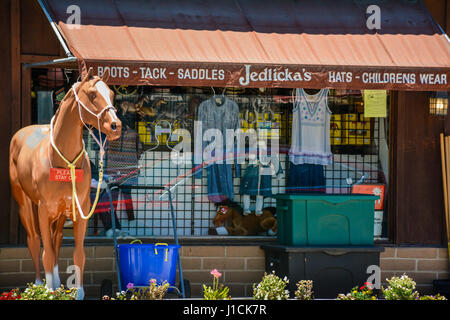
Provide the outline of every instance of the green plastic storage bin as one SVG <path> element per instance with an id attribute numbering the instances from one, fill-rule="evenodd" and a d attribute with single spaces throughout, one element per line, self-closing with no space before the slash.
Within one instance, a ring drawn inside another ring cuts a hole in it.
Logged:
<path id="1" fill-rule="evenodd" d="M 277 200 L 278 242 L 283 245 L 298 246 L 341 245 L 374 245 L 374 207 L 377 196 L 357 194 L 336 195 L 332 194 L 279 194 L 273 197 Z"/>

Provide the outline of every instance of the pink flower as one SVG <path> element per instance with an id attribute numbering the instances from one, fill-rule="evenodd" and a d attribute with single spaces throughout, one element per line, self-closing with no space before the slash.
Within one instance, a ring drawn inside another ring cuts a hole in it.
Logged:
<path id="1" fill-rule="evenodd" d="M 127 287 L 128 290 L 133 288 L 134 286 L 134 284 L 133 283 L 129 283 L 128 282 Z"/>
<path id="2" fill-rule="evenodd" d="M 373 287 L 372 283 L 368 282 L 366 282 L 365 281 L 364 286 L 370 290 L 374 289 L 373 288 Z"/>
<path id="3" fill-rule="evenodd" d="M 151 279 L 150 282 L 150 284 L 156 284 L 156 279 Z"/>
<path id="4" fill-rule="evenodd" d="M 209 273 L 215 277 L 213 278 L 217 278 L 221 277 L 222 274 L 216 269 L 214 269 Z"/>

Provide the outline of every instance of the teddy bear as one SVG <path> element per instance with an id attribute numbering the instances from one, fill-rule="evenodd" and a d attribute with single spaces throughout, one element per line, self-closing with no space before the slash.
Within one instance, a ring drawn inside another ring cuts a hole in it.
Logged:
<path id="1" fill-rule="evenodd" d="M 275 235 L 277 231 L 277 221 L 275 217 L 276 209 L 273 207 L 264 208 L 262 214 L 256 215 L 253 213 L 247 215 L 243 215 L 243 209 L 238 205 L 218 205 L 216 215 L 213 220 L 213 224 L 216 228 L 217 235 L 248 236 L 260 235 L 262 233 L 266 233 L 270 235 Z"/>

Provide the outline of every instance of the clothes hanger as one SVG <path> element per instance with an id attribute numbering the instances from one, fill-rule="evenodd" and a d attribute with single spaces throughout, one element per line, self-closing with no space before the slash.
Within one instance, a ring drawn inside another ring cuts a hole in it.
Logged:
<path id="1" fill-rule="evenodd" d="M 303 89 L 307 94 L 311 95 L 315 95 L 319 93 L 322 89 Z"/>
<path id="2" fill-rule="evenodd" d="M 262 121 L 272 121 L 275 117 L 274 113 L 270 106 L 271 105 L 267 103 L 267 96 L 264 100 L 264 98 L 254 98 L 251 104 L 255 117 L 254 117 L 253 121 L 249 122 L 249 111 L 247 108 L 244 118 L 247 122 L 247 123 L 251 124 L 259 120 L 259 114 L 262 114 Z M 266 114 L 268 114 L 268 115 L 267 119 L 265 118 Z M 261 111 L 263 112 L 258 112 Z"/>
<path id="3" fill-rule="evenodd" d="M 298 89 L 293 89 L 291 95 L 293 105 L 294 104 L 299 100 L 298 95 Z"/>
<path id="4" fill-rule="evenodd" d="M 266 121 L 266 114 L 268 115 L 267 120 L 268 121 L 272 122 L 275 118 L 275 115 L 273 111 L 270 106 L 271 105 L 267 103 L 267 96 L 266 99 L 263 99 L 262 107 L 263 112 L 262 119 L 264 121 Z"/>
<path id="5" fill-rule="evenodd" d="M 169 93 L 165 92 L 155 92 L 157 93 L 152 93 L 150 96 L 150 100 L 155 100 L 159 99 L 167 103 L 167 101 L 175 102 L 182 101 L 183 101 L 183 98 L 178 94 Z"/>
<path id="6" fill-rule="evenodd" d="M 172 126 L 170 122 L 164 119 L 160 119 L 160 120 L 155 121 L 152 125 L 154 129 L 154 133 L 156 142 L 156 146 L 150 149 L 145 150 L 147 151 L 151 151 L 157 149 L 160 145 L 160 143 L 158 137 L 163 134 L 169 134 L 169 135 L 166 140 L 166 146 L 172 151 L 177 151 L 173 149 L 173 148 L 169 146 L 169 142 L 172 136 Z M 168 128 L 162 128 L 161 124 L 165 122 L 168 126 Z"/>
<path id="7" fill-rule="evenodd" d="M 250 108 L 247 108 L 246 113 L 245 111 L 244 119 L 247 123 L 249 125 L 253 124 L 257 121 L 258 117 L 258 113 L 256 105 L 257 99 L 258 98 L 254 98 L 250 103 Z M 250 112 L 252 112 L 254 116 L 251 119 L 250 115 Z"/>
<path id="8" fill-rule="evenodd" d="M 70 83 L 70 79 L 66 72 L 66 69 L 63 69 L 63 74 L 65 77 L 67 83 L 69 84 Z"/>
<path id="9" fill-rule="evenodd" d="M 222 96 L 216 96 L 215 92 L 213 88 L 214 87 L 210 87 L 213 89 L 214 95 L 214 100 L 216 105 L 218 106 L 222 106 L 224 104 L 225 100 L 225 94 L 226 86 L 224 89 L 221 95 Z"/>

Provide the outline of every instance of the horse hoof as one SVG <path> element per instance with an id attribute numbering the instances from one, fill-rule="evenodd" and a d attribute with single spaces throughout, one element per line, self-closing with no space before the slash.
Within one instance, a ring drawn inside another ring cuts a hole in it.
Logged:
<path id="1" fill-rule="evenodd" d="M 55 265 L 53 272 L 53 278 L 52 276 L 53 286 L 55 289 L 60 287 L 61 285 L 59 274 L 59 272 L 58 265 Z"/>
<path id="2" fill-rule="evenodd" d="M 84 290 L 81 286 L 80 288 L 77 288 L 77 293 L 76 300 L 83 300 L 84 298 Z"/>

